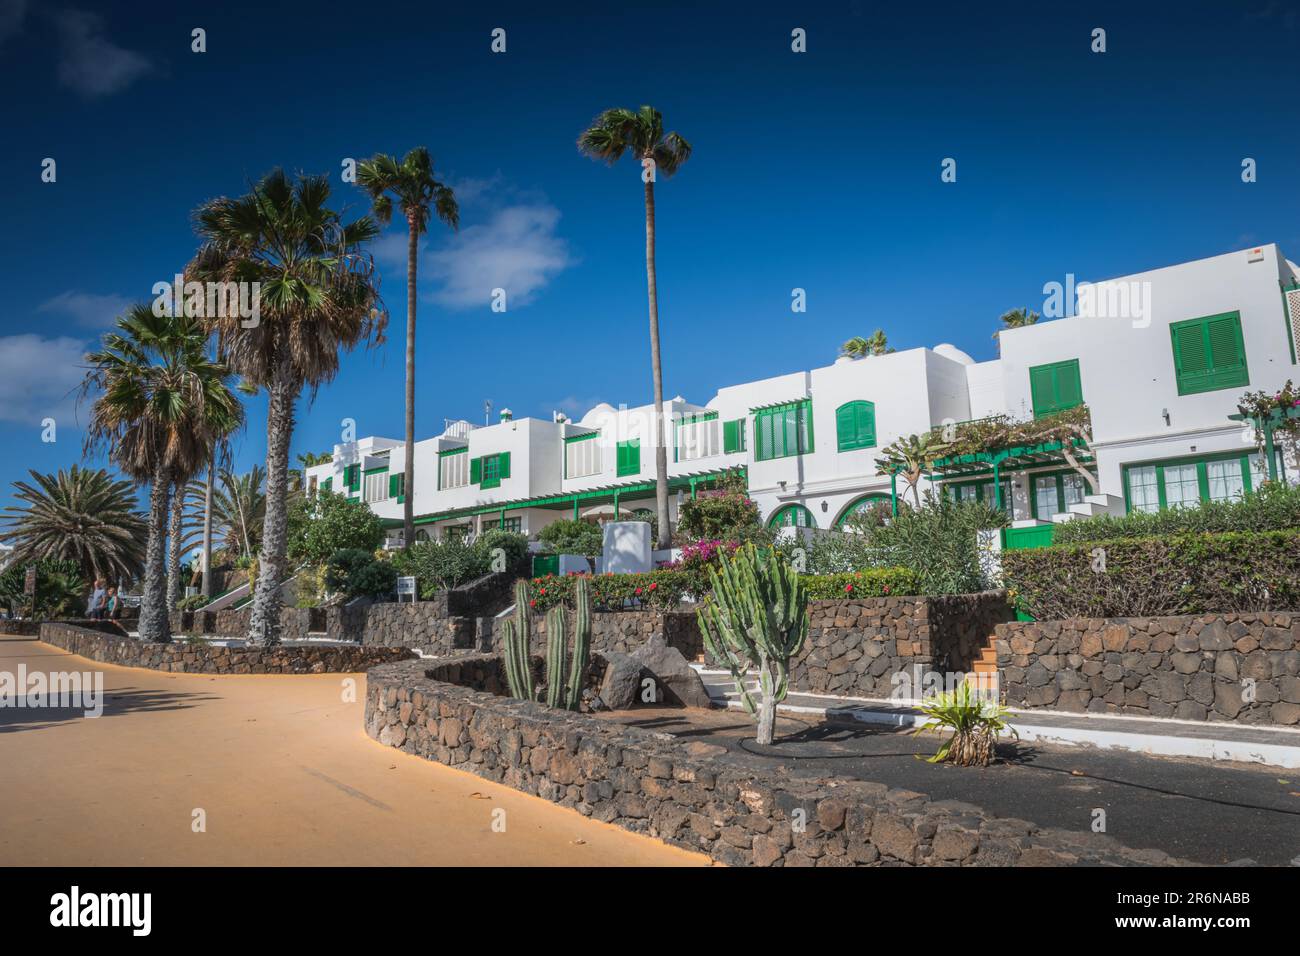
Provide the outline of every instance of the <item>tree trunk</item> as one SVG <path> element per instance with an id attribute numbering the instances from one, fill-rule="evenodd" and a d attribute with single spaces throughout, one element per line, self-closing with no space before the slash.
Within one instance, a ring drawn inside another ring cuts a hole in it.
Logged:
<path id="1" fill-rule="evenodd" d="M 644 183 L 646 219 L 646 259 L 649 311 L 649 324 L 651 351 L 656 438 L 656 507 L 659 534 L 656 548 L 666 549 L 671 546 L 672 535 L 669 518 L 666 425 L 664 418 L 662 372 L 657 301 L 655 253 L 655 205 L 653 180 Z"/>
<path id="2" fill-rule="evenodd" d="M 276 372 L 269 390 L 267 440 L 266 515 L 249 628 L 249 642 L 274 646 L 280 642 L 281 586 L 286 573 L 288 470 L 289 447 L 294 425 L 294 406 L 300 386 L 290 379 L 290 371 L 283 365 Z"/>
<path id="3" fill-rule="evenodd" d="M 180 594 L 183 589 L 181 578 L 181 546 L 183 534 L 183 511 L 187 482 L 174 482 L 170 512 L 168 563 L 167 562 L 166 603 L 169 614 L 176 611 Z"/>
<path id="4" fill-rule="evenodd" d="M 775 688 L 775 681 L 767 660 L 761 658 L 759 666 L 759 672 L 761 696 L 756 735 L 756 743 L 765 746 L 773 744 L 776 711 Z"/>
<path id="5" fill-rule="evenodd" d="M 405 441 L 403 526 L 404 532 L 403 543 L 407 548 L 414 543 L 413 509 L 414 495 L 413 461 L 415 440 L 414 430 L 415 360 L 416 310 L 417 304 L 416 286 L 417 274 L 418 236 L 415 220 L 408 216 L 407 310 L 405 418 Z"/>
<path id="6" fill-rule="evenodd" d="M 1073 452 L 1071 438 L 1067 437 L 1062 441 L 1062 454 L 1068 464 L 1077 472 L 1085 478 L 1093 495 L 1100 494 L 1099 480 L 1096 476 L 1078 461 Z"/>
<path id="7" fill-rule="evenodd" d="M 210 598 L 211 594 L 212 527 L 212 514 L 213 492 L 215 474 L 214 459 L 210 458 L 205 493 L 205 499 L 203 533 L 203 559 L 201 592 L 203 596 Z"/>
<path id="8" fill-rule="evenodd" d="M 168 515 L 168 498 L 171 482 L 167 468 L 157 468 L 151 482 L 149 525 L 139 623 L 140 640 L 147 642 L 170 642 L 170 629 L 166 605 L 165 564 L 165 544 Z"/>

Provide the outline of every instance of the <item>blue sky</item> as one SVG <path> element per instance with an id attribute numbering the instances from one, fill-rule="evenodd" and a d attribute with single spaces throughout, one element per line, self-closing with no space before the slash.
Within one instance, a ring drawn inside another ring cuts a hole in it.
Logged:
<path id="1" fill-rule="evenodd" d="M 695 147 L 689 163 L 657 188 L 660 303 L 667 393 L 706 402 L 719 386 L 829 363 L 843 339 L 882 327 L 898 349 L 950 341 L 979 359 L 993 358 L 997 316 L 1012 306 L 1042 307 L 1044 282 L 1113 276 L 1271 241 L 1300 257 L 1294 55 L 1300 23 L 1283 3 L 1075 4 L 909 5 L 871 3 L 658 5 L 384 4 L 375 20 L 361 4 L 67 4 L 0 1 L 0 67 L 7 145 L 0 155 L 5 225 L 0 240 L 9 303 L 0 321 L 0 506 L 29 467 L 50 471 L 81 459 L 81 435 L 68 394 L 80 379 L 79 357 L 125 303 L 147 299 L 195 250 L 189 213 L 208 197 L 237 193 L 274 165 L 334 175 L 337 202 L 363 213 L 362 194 L 338 179 L 343 159 L 427 145 L 462 201 L 461 232 L 433 227 L 421 255 L 416 434 L 436 434 L 444 417 L 480 419 L 485 398 L 522 416 L 649 400 L 642 195 L 637 166 L 603 167 L 577 154 L 575 137 L 601 108 L 652 103 Z M 329 450 L 347 417 L 364 433 L 401 437 L 405 308 L 404 234 L 399 224 L 375 248 L 392 321 L 387 345 L 346 357 L 338 379 L 301 407 L 293 452 Z M 235 450 L 241 469 L 264 456 L 264 401 L 255 399 Z M 491 312 L 487 289 L 507 288 L 509 311 Z M 790 312 L 792 288 L 807 289 L 808 312 Z M 190 53 L 192 28 L 207 30 L 207 53 Z M 806 29 L 808 53 L 790 52 L 792 28 Z M 507 53 L 490 53 L 492 28 L 506 29 Z M 41 442 L 41 419 L 57 418 L 57 442 Z M 1241 182 L 1242 158 L 1257 160 L 1258 182 Z M 957 182 L 940 182 L 943 158 L 957 159 Z M 57 160 L 57 182 L 40 182 L 43 158 Z M 1106 53 L 1090 52 L 1093 28 L 1106 29 Z"/>

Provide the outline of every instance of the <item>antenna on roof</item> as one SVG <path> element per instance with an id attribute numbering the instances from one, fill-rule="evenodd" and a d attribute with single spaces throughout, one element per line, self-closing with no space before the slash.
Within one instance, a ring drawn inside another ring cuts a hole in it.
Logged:
<path id="1" fill-rule="evenodd" d="M 490 417 L 492 408 L 492 404 L 491 400 L 485 400 L 484 403 L 485 425 L 490 425 Z"/>

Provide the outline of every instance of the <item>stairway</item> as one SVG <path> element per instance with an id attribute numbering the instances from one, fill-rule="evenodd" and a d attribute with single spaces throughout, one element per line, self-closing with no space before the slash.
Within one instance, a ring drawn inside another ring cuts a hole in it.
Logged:
<path id="1" fill-rule="evenodd" d="M 1121 515 L 1125 514 L 1123 499 L 1117 496 L 1108 494 L 1099 494 L 1095 495 L 1087 495 L 1082 502 L 1069 505 L 1067 511 L 1050 516 L 1053 523 L 1063 523 L 1073 520 L 1093 517 L 1104 514 Z"/>
<path id="2" fill-rule="evenodd" d="M 995 638 L 990 634 L 981 650 L 979 657 L 972 662 L 972 669 L 966 674 L 966 683 L 979 690 L 993 690 L 997 688 L 999 679 Z"/>

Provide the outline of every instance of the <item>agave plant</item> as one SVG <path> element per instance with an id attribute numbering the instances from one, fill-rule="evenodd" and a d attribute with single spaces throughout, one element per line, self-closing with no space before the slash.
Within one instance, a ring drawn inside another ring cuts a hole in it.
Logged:
<path id="1" fill-rule="evenodd" d="M 940 733 L 951 729 L 951 736 L 928 761 L 934 764 L 948 760 L 960 766 L 988 766 L 995 752 L 997 741 L 1002 734 L 1009 733 L 1018 739 L 1018 732 L 1007 720 L 1009 711 L 990 696 L 977 692 L 968 682 L 963 682 L 952 691 L 938 693 L 922 702 L 921 709 L 930 719 L 914 732 L 914 736 L 926 732 Z"/>

